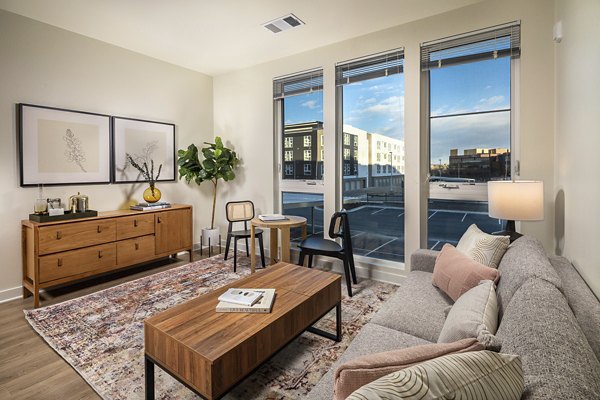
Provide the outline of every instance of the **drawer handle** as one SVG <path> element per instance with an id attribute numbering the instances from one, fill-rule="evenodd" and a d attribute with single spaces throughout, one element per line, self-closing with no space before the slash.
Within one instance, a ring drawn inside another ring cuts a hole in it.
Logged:
<path id="1" fill-rule="evenodd" d="M 62 267 L 63 263 L 62 258 L 58 258 L 58 267 Z"/>
<path id="2" fill-rule="evenodd" d="M 158 217 L 157 220 L 158 223 L 161 223 L 161 217 Z"/>
<path id="3" fill-rule="evenodd" d="M 135 243 L 135 250 L 139 250 L 139 244 L 137 243 Z"/>
<path id="4" fill-rule="evenodd" d="M 102 251 L 98 251 L 98 258 L 102 258 L 103 256 L 103 252 Z"/>
<path id="5" fill-rule="evenodd" d="M 102 229 L 100 225 L 98 225 L 97 229 L 97 233 L 101 233 L 102 231 Z"/>
<path id="6" fill-rule="evenodd" d="M 59 240 L 62 238 L 62 234 L 61 231 L 57 231 L 56 234 L 56 239 Z"/>
<path id="7" fill-rule="evenodd" d="M 138 222 L 136 218 L 134 221 L 134 227 L 138 227 Z"/>

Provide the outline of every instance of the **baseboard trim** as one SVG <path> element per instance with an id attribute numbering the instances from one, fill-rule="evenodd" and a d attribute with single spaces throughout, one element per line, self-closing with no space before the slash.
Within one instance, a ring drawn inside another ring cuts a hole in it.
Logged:
<path id="1" fill-rule="evenodd" d="M 22 296 L 22 286 L 17 286 L 17 287 L 6 289 L 0 290 L 0 304 L 3 303 L 21 298 Z"/>
<path id="2" fill-rule="evenodd" d="M 355 265 L 357 277 L 379 281 L 399 285 L 408 273 L 405 264 L 359 256 L 355 256 Z M 316 256 L 313 261 L 313 265 L 323 270 L 343 274 L 343 263 L 339 260 Z M 299 256 L 299 252 L 295 249 L 291 249 L 291 260 L 297 260 Z M 245 243 L 242 240 L 238 245 L 238 251 L 246 251 Z M 269 246 L 265 246 L 265 258 L 270 258 Z M 256 254 L 260 253 L 257 245 Z M 222 241 L 223 249 L 224 252 L 224 241 Z"/>

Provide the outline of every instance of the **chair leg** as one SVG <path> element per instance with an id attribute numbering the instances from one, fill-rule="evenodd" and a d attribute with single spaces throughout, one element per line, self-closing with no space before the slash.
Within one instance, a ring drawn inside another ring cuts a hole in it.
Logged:
<path id="1" fill-rule="evenodd" d="M 238 242 L 237 238 L 234 238 L 234 272 L 236 272 L 237 262 L 237 242 Z"/>
<path id="2" fill-rule="evenodd" d="M 344 258 L 343 260 L 345 275 L 348 293 L 349 297 L 352 297 L 352 284 L 351 279 L 350 264 L 347 258 Z"/>
<path id="3" fill-rule="evenodd" d="M 301 249 L 299 256 L 299 258 L 298 265 L 303 266 L 304 264 L 305 254 Z"/>
<path id="4" fill-rule="evenodd" d="M 247 255 L 248 257 L 250 256 L 250 252 L 249 245 L 248 237 L 246 237 L 245 240 L 246 247 L 247 251 Z"/>
<path id="5" fill-rule="evenodd" d="M 356 276 L 355 265 L 354 260 L 352 255 L 349 254 L 345 256 L 347 256 L 349 261 L 350 269 L 353 283 L 356 284 L 357 284 L 357 280 Z"/>
<path id="6" fill-rule="evenodd" d="M 263 238 L 261 233 L 259 236 L 258 234 L 259 246 L 260 252 L 262 265 L 264 269 L 266 267 L 264 251 Z"/>
<path id="7" fill-rule="evenodd" d="M 313 262 L 313 256 L 314 255 L 310 254 L 308 260 L 308 268 L 312 268 Z"/>
<path id="8" fill-rule="evenodd" d="M 230 248 L 230 244 L 232 237 L 232 236 L 228 234 L 227 236 L 226 243 L 224 258 L 224 260 L 227 260 L 228 254 Z"/>

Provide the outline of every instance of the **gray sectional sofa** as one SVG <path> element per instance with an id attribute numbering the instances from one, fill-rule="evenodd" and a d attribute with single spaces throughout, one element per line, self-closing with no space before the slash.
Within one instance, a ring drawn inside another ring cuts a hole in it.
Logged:
<path id="1" fill-rule="evenodd" d="M 521 355 L 525 384 L 523 399 L 600 399 L 600 304 L 569 261 L 561 257 L 548 257 L 540 243 L 532 237 L 523 236 L 511 244 L 498 267 L 501 277 L 497 287 L 500 318 L 497 336 L 502 342 L 501 352 Z M 334 372 L 341 363 L 362 355 L 436 342 L 445 320 L 447 307 L 453 304 L 451 299 L 431 284 L 437 251 L 419 250 L 411 256 L 412 270 L 394 295 L 383 306 L 370 322 L 363 327 L 346 351 L 308 395 L 308 399 L 320 400 L 333 398 Z"/>

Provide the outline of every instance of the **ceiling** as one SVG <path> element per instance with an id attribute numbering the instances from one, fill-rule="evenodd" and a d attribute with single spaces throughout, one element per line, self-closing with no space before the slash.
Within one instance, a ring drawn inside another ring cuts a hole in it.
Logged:
<path id="1" fill-rule="evenodd" d="M 482 0 L 248 0 L 0 0 L 0 8 L 24 16 L 171 63 L 214 76 L 291 55 L 455 9 Z M 261 24 L 292 12 L 307 25 L 275 34 L 263 28 Z"/>

